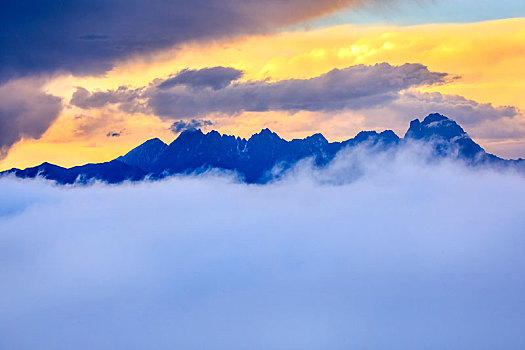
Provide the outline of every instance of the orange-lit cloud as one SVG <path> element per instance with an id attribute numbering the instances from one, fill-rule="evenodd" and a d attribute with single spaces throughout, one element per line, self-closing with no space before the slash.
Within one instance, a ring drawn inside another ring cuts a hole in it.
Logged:
<path id="1" fill-rule="evenodd" d="M 524 106 L 519 91 L 513 91 L 515 86 L 522 86 L 525 81 L 525 19 L 511 19 L 469 24 L 440 24 L 400 27 L 363 25 L 359 26 L 347 25 L 309 31 L 298 31 L 265 36 L 255 36 L 233 41 L 204 45 L 188 45 L 173 51 L 169 51 L 147 59 L 137 58 L 119 66 L 103 78 L 74 79 L 70 81 L 92 90 L 115 88 L 121 85 L 144 86 L 155 78 L 164 77 L 185 68 L 199 68 L 213 66 L 231 66 L 245 71 L 245 80 L 300 78 L 317 76 L 334 68 L 342 68 L 357 64 L 372 64 L 384 62 L 399 65 L 409 62 L 425 64 L 431 71 L 441 71 L 462 76 L 460 80 L 441 88 L 442 92 L 456 93 L 483 102 Z"/>

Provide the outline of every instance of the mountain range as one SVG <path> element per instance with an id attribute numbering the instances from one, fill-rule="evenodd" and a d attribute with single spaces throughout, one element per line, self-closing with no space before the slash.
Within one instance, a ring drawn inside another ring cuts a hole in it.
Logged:
<path id="1" fill-rule="evenodd" d="M 108 162 L 65 168 L 45 162 L 40 165 L 21 170 L 16 168 L 4 171 L 1 175 L 14 175 L 20 178 L 30 178 L 41 177 L 55 181 L 60 184 L 87 183 L 95 180 L 111 183 L 149 179 L 159 179 L 176 174 L 200 173 L 213 168 L 235 171 L 247 183 L 267 183 L 282 174 L 301 159 L 312 158 L 315 165 L 321 168 L 331 162 L 341 149 L 364 145 L 378 151 L 392 149 L 410 141 L 429 143 L 433 149 L 432 158 L 450 157 L 462 160 L 471 166 L 492 165 L 503 167 L 516 167 L 525 171 L 525 160 L 505 160 L 487 152 L 470 138 L 466 132 L 454 121 L 442 115 L 436 113 L 428 115 L 423 121 L 416 119 L 411 122 L 408 130 L 403 138 L 398 137 L 393 131 L 387 130 L 379 133 L 375 131 L 362 131 L 352 138 L 342 142 L 330 142 L 320 133 L 305 138 L 286 141 L 267 128 L 247 139 L 221 134 L 215 130 L 204 134 L 200 129 L 185 130 L 169 145 L 157 138 L 146 141 L 126 154 Z"/>

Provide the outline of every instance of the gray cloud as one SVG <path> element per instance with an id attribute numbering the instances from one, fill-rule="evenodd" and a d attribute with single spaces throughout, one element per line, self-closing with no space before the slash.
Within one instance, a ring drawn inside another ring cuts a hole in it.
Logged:
<path id="1" fill-rule="evenodd" d="M 447 163 L 427 165 L 413 161 L 420 158 L 410 151 L 387 156 L 384 161 L 366 153 L 341 154 L 337 162 L 323 174 L 315 174 L 305 165 L 290 180 L 266 186 L 247 186 L 225 177 L 180 177 L 161 182 L 107 186 L 61 188 L 37 181 L 0 179 L 0 349 L 177 349 L 260 350 L 287 349 L 453 350 L 502 348 L 512 350 L 524 349 L 525 239 L 524 178 L 507 173 L 477 172 Z M 363 176 L 348 182 L 359 171 Z"/>
<path id="2" fill-rule="evenodd" d="M 176 75 L 165 80 L 159 85 L 159 89 L 165 89 L 180 85 L 184 85 L 191 88 L 201 88 L 210 87 L 215 90 L 221 89 L 231 84 L 231 82 L 237 80 L 243 76 L 243 72 L 234 68 L 217 66 L 219 67 L 205 68 L 198 70 L 192 70 L 186 69 L 176 74 Z"/>
<path id="3" fill-rule="evenodd" d="M 210 126 L 214 124 L 210 120 L 196 119 L 191 119 L 190 121 L 186 121 L 182 120 L 176 121 L 171 125 L 170 129 L 173 133 L 177 134 L 185 130 L 194 129 L 198 129 L 206 126 Z"/>
<path id="4" fill-rule="evenodd" d="M 459 123 L 468 127 L 488 120 L 496 121 L 505 118 L 512 118 L 520 114 L 517 108 L 510 106 L 495 107 L 490 103 L 480 103 L 461 96 L 455 95 L 442 94 L 438 92 L 427 93 L 415 92 L 409 93 L 404 93 L 400 99 L 393 103 L 393 108 L 398 109 L 401 113 L 415 115 L 427 115 L 435 111 L 439 111 L 440 113 L 451 117 L 458 121 Z"/>
<path id="5" fill-rule="evenodd" d="M 400 91 L 411 87 L 443 82 L 448 74 L 431 72 L 425 66 L 418 64 L 405 64 L 401 66 L 392 66 L 386 62 L 372 66 L 359 65 L 341 69 L 335 69 L 320 76 L 309 79 L 293 79 L 274 82 L 260 81 L 240 82 L 226 85 L 222 88 L 212 88 L 194 89 L 194 80 L 186 79 L 184 84 L 180 79 L 175 86 L 172 79 L 177 79 L 178 75 L 144 89 L 139 97 L 136 90 L 121 89 L 113 91 L 89 93 L 87 90 L 79 88 L 70 103 L 82 108 L 98 107 L 111 103 L 123 103 L 124 110 L 133 112 L 133 99 L 140 100 L 138 112 L 146 105 L 152 113 L 165 118 L 191 118 L 205 116 L 212 113 L 223 113 L 232 115 L 245 111 L 268 111 L 283 110 L 292 112 L 301 110 L 316 111 L 332 111 L 344 109 L 358 109 L 388 103 L 398 98 Z M 191 71 L 194 76 L 208 76 L 208 71 Z M 189 72 L 184 70 L 181 74 Z"/>
<path id="6" fill-rule="evenodd" d="M 130 89 L 124 86 L 121 86 L 116 90 L 98 91 L 91 93 L 86 89 L 82 87 L 77 87 L 75 92 L 74 92 L 70 101 L 71 104 L 83 109 L 100 108 L 104 107 L 110 104 L 119 104 L 120 110 L 131 113 L 142 112 L 146 112 L 146 108 L 143 104 L 142 97 L 141 97 L 144 89 Z"/>
<path id="7" fill-rule="evenodd" d="M 233 84 L 218 90 L 205 89 L 196 92 L 182 87 L 174 87 L 170 89 L 150 89 L 147 94 L 149 106 L 156 115 L 172 118 L 177 117 L 183 118 L 206 115 L 212 113 L 236 114 L 245 111 L 267 111 L 276 110 L 297 111 L 301 110 L 316 111 L 329 111 L 345 109 L 356 109 L 386 103 L 396 99 L 400 91 L 410 87 L 442 82 L 447 74 L 431 72 L 424 66 L 417 64 L 405 64 L 401 66 L 392 66 L 386 63 L 370 66 L 359 65 L 341 69 L 336 69 L 314 78 L 284 80 L 275 82 L 257 81 Z"/>
<path id="8" fill-rule="evenodd" d="M 35 80 L 25 79 L 12 81 L 0 86 L 0 159 L 4 158 L 7 154 L 11 146 L 23 138 L 32 138 L 36 139 L 40 138 L 58 116 L 62 108 L 61 98 L 43 92 L 41 88 L 41 82 Z"/>
<path id="9" fill-rule="evenodd" d="M 155 50 L 166 48 L 189 41 L 223 38 L 234 35 L 268 31 L 314 18 L 362 2 L 358 0 L 269 0 L 265 1 L 245 0 L 195 0 L 191 1 L 181 0 L 166 1 L 162 0 L 79 0 L 68 2 L 30 0 L 21 2 L 16 0 L 4 0 L 0 8 L 0 21 L 2 28 L 0 35 L 0 81 L 13 77 L 59 71 L 67 71 L 77 74 L 100 74 L 110 69 L 115 62 L 135 54 L 149 54 Z"/>
<path id="10" fill-rule="evenodd" d="M 361 128 L 390 128 L 403 135 L 409 121 L 415 118 L 437 112 L 456 120 L 468 129 L 471 136 L 485 140 L 522 139 L 525 134 L 525 120 L 521 110 L 511 106 L 495 106 L 489 103 L 480 103 L 462 96 L 443 94 L 437 92 L 427 93 L 415 91 L 409 88 L 429 84 L 438 84 L 449 79 L 448 74 L 432 72 L 420 64 L 407 64 L 400 66 L 394 66 L 385 63 L 372 66 L 359 65 L 332 71 L 310 79 L 296 79 L 273 82 L 265 81 L 232 82 L 227 79 L 224 87 L 219 89 L 211 87 L 198 89 L 185 85 L 180 81 L 175 84 L 170 80 L 179 76 L 157 81 L 144 88 L 135 90 L 124 88 L 112 91 L 90 93 L 83 89 L 78 91 L 71 102 L 85 109 L 114 103 L 123 111 L 130 113 L 138 112 L 154 114 L 166 119 L 184 119 L 183 122 L 216 114 L 236 115 L 244 111 L 288 111 L 292 113 L 299 110 L 318 111 L 317 120 L 332 118 L 348 118 L 344 111 L 355 110 L 365 118 Z M 201 71 L 190 71 L 198 76 Z M 201 76 L 207 76 L 208 72 L 204 71 Z M 312 132 L 320 131 L 312 128 Z"/>
<path id="11" fill-rule="evenodd" d="M 492 139 L 499 139 L 522 138 L 525 134 L 525 124 L 523 113 L 514 106 L 495 106 L 489 103 L 481 103 L 456 95 L 442 94 L 438 92 L 426 93 L 410 91 L 402 93 L 399 98 L 383 106 L 371 108 L 363 111 L 369 125 L 379 125 L 383 127 L 392 128 L 401 134 L 406 130 L 407 123 L 414 118 L 438 112 L 453 119 L 466 128 L 471 136 L 475 138 Z"/>

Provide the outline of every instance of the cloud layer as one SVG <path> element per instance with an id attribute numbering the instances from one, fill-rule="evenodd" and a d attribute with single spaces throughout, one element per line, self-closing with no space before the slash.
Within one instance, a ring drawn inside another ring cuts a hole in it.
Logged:
<path id="1" fill-rule="evenodd" d="M 217 66 L 218 67 L 205 68 L 198 70 L 194 70 L 186 69 L 167 79 L 160 83 L 158 87 L 161 89 L 167 89 L 176 86 L 182 85 L 191 88 L 196 89 L 209 87 L 215 90 L 221 89 L 229 85 L 234 81 L 240 79 L 243 75 L 242 71 L 234 68 Z"/>
<path id="2" fill-rule="evenodd" d="M 413 152 L 401 152 L 381 163 L 368 153 L 341 153 L 337 162 L 323 173 L 312 172 L 306 164 L 290 179 L 268 186 L 247 186 L 223 176 L 183 177 L 161 182 L 119 186 L 57 187 L 36 181 L 0 180 L 0 217 L 0 344 L 1 348 L 154 349 L 363 349 L 521 349 L 525 346 L 524 325 L 525 262 L 523 229 L 525 214 L 521 200 L 525 194 L 525 179 L 512 174 L 476 172 L 448 163 L 428 165 L 415 162 Z"/>
<path id="3" fill-rule="evenodd" d="M 173 77 L 141 90 L 141 95 L 135 90 L 123 88 L 104 92 L 100 91 L 91 93 L 81 87 L 74 93 L 71 103 L 82 108 L 96 108 L 111 103 L 121 103 L 121 110 L 130 111 L 131 101 L 142 99 L 143 103 L 139 104 L 137 111 L 143 111 L 142 105 L 147 105 L 151 112 L 161 117 L 170 118 L 190 118 L 203 116 L 214 113 L 220 113 L 232 115 L 247 111 L 332 111 L 344 109 L 357 109 L 385 104 L 398 98 L 400 91 L 417 86 L 442 83 L 448 74 L 431 72 L 426 67 L 419 64 L 405 64 L 401 66 L 393 66 L 387 63 L 382 63 L 371 66 L 358 65 L 342 69 L 335 69 L 312 79 L 295 79 L 273 82 L 263 81 L 230 83 L 240 77 L 241 71 L 232 70 L 218 78 L 210 72 L 222 71 L 228 68 L 221 67 L 209 68 L 198 71 L 183 71 Z M 205 88 L 196 89 L 197 86 Z"/>
<path id="4" fill-rule="evenodd" d="M 179 133 L 185 130 L 192 129 L 197 129 L 213 125 L 212 121 L 201 119 L 193 119 L 189 121 L 180 120 L 173 123 L 170 128 L 175 134 Z"/>
<path id="5" fill-rule="evenodd" d="M 13 81 L 0 86 L 0 159 L 6 156 L 11 146 L 23 138 L 33 138 L 37 139 L 45 132 L 58 116 L 62 108 L 62 103 L 61 98 L 46 93 L 41 90 L 41 83 L 37 81 L 28 79 Z"/>
<path id="6" fill-rule="evenodd" d="M 525 125 L 521 110 L 512 106 L 495 106 L 490 103 L 482 103 L 457 95 L 444 94 L 437 92 L 420 92 L 413 89 L 404 92 L 395 100 L 388 104 L 367 108 L 361 111 L 370 125 L 376 125 L 385 128 L 392 128 L 401 134 L 406 131 L 406 124 L 409 120 L 433 113 L 438 112 L 455 120 L 467 130 L 472 137 L 495 140 L 515 137 L 519 138 L 525 134 Z"/>
<path id="7" fill-rule="evenodd" d="M 306 110 L 311 111 L 328 111 L 348 108 L 355 109 L 382 104 L 397 98 L 399 91 L 412 87 L 442 82 L 447 74 L 430 72 L 426 67 L 418 64 L 405 64 L 401 66 L 392 66 L 386 63 L 369 66 L 360 65 L 341 69 L 335 69 L 317 77 L 305 80 L 301 79 L 283 80 L 275 82 L 259 81 L 233 84 L 219 90 L 204 90 L 194 93 L 186 89 L 155 90 L 150 93 L 149 104 L 156 115 L 171 117 L 185 117 L 198 116 L 214 113 L 236 114 L 245 111 L 277 111 L 281 110 L 292 111 Z"/>
<path id="8" fill-rule="evenodd" d="M 8 0 L 2 2 L 0 9 L 0 21 L 2 25 L 0 36 L 0 81 L 13 77 L 57 71 L 68 71 L 77 74 L 93 74 L 102 73 L 110 69 L 116 61 L 134 54 L 149 54 L 154 50 L 168 48 L 184 42 L 205 39 L 215 39 L 233 35 L 267 31 L 320 16 L 360 2 L 356 0 L 282 0 L 256 1 L 235 0 L 225 1 L 216 0 L 174 1 L 152 0 L 100 0 L 94 1 L 80 0 L 68 3 L 35 0 L 25 1 Z"/>
<path id="9" fill-rule="evenodd" d="M 191 124 L 191 120 L 208 120 L 223 116 L 234 116 L 247 112 L 281 112 L 294 113 L 299 111 L 318 112 L 317 119 L 333 118 L 334 114 L 354 111 L 362 115 L 368 124 L 404 131 L 409 120 L 436 112 L 449 116 L 468 128 L 477 135 L 493 139 L 524 134 L 520 121 L 521 111 L 511 106 L 494 106 L 489 103 L 481 103 L 456 95 L 417 91 L 417 87 L 444 83 L 450 79 L 449 75 L 430 71 L 422 64 L 406 64 L 399 66 L 382 63 L 370 66 L 360 65 L 334 70 L 310 79 L 295 79 L 276 81 L 237 81 L 242 75 L 242 71 L 225 67 L 216 67 L 197 70 L 184 70 L 165 80 L 156 80 L 148 86 L 136 89 L 124 87 L 114 90 L 92 92 L 78 87 L 70 103 L 84 109 L 97 108 L 115 104 L 124 113 L 142 113 L 153 114 L 167 120 L 182 119 L 174 123 Z"/>
<path id="10" fill-rule="evenodd" d="M 392 110 L 402 114 L 421 115 L 427 115 L 435 111 L 440 111 L 441 114 L 452 116 L 461 124 L 466 126 L 470 126 L 484 122 L 500 121 L 505 118 L 512 118 L 518 116 L 520 112 L 516 107 L 510 106 L 500 106 L 496 107 L 489 103 L 480 103 L 458 95 L 442 94 L 438 92 L 427 93 L 415 92 L 409 92 L 402 95 L 400 99 L 392 104 Z"/>

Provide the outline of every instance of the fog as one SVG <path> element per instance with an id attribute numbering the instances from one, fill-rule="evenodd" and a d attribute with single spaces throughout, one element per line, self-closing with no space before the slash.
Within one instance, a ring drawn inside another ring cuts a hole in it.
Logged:
<path id="1" fill-rule="evenodd" d="M 234 175 L 214 172 L 198 176 L 175 177 L 162 181 L 119 185 L 57 186 L 43 180 L 0 179 L 0 349 L 264 349 L 418 349 L 524 349 L 525 341 L 525 178 L 515 173 L 469 168 L 451 161 L 425 163 L 417 160 L 423 151 L 408 149 L 396 153 L 342 152 L 328 169 L 313 169 L 307 160 L 282 179 L 269 185 L 242 185 Z"/>

